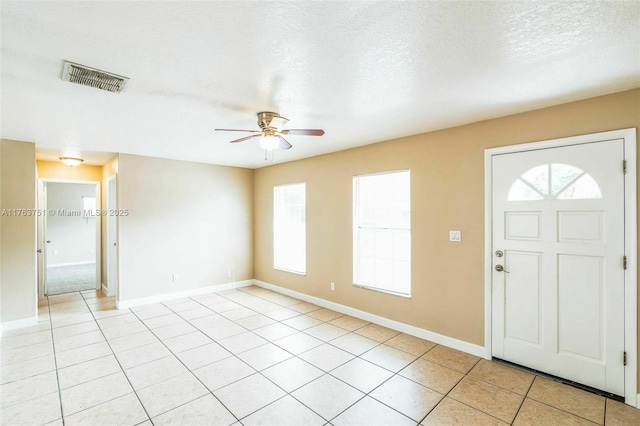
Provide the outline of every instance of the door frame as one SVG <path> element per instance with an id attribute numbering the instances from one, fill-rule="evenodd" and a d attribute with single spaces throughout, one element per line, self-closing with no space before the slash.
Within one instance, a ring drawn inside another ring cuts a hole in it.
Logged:
<path id="1" fill-rule="evenodd" d="M 37 249 L 42 250 L 41 255 L 38 260 L 38 294 L 40 298 L 44 297 L 45 293 L 46 257 L 46 247 L 44 241 L 46 234 L 46 217 L 48 211 L 42 209 L 48 209 L 44 188 L 46 183 L 61 183 L 84 184 L 90 184 L 95 185 L 96 209 L 101 211 L 101 181 L 80 180 L 49 178 L 38 178 L 37 187 L 37 199 L 39 208 L 43 213 L 39 218 L 37 225 Z M 96 277 L 95 290 L 101 290 L 101 267 L 102 263 L 101 250 L 101 217 L 99 214 L 96 218 L 96 245 L 95 249 L 96 269 Z"/>
<path id="2" fill-rule="evenodd" d="M 627 354 L 627 364 L 625 368 L 625 403 L 634 407 L 638 406 L 639 396 L 637 392 L 637 364 L 638 360 L 637 341 L 637 276 L 638 268 L 637 261 L 637 208 L 636 127 L 618 130 L 556 139 L 485 149 L 484 157 L 485 165 L 485 276 L 485 359 L 492 359 L 492 287 L 493 248 L 492 237 L 492 178 L 493 174 L 492 157 L 496 155 L 568 146 L 611 140 L 624 139 L 624 158 L 626 162 L 626 171 L 624 183 L 624 224 L 625 228 L 624 243 L 628 266 L 624 272 L 625 302 L 625 350 Z"/>
<path id="3" fill-rule="evenodd" d="M 110 211 L 117 209 L 118 202 L 117 199 L 117 174 L 108 178 L 105 187 L 106 196 L 105 199 L 107 212 L 105 228 L 106 250 L 105 256 L 106 262 L 106 270 L 107 286 L 108 292 L 107 296 L 117 296 L 119 283 L 118 268 L 118 216 L 109 214 Z M 114 238 L 116 246 L 113 252 L 109 246 L 110 223 L 113 227 Z M 114 199 L 115 205 L 111 205 L 110 200 L 114 194 Z M 114 186 L 113 194 L 111 188 L 112 182 Z"/>

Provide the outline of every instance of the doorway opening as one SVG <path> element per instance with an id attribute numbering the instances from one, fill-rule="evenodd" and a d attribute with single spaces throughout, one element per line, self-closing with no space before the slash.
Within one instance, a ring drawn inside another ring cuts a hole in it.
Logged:
<path id="1" fill-rule="evenodd" d="M 39 179 L 39 207 L 43 213 L 38 224 L 39 278 L 39 292 L 41 297 L 71 292 L 101 289 L 100 260 L 100 182 L 51 179 Z"/>

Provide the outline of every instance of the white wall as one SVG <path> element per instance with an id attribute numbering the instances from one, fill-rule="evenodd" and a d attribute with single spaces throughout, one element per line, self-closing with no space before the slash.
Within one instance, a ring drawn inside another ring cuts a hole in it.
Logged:
<path id="1" fill-rule="evenodd" d="M 96 258 L 95 252 L 96 246 L 96 217 L 85 218 L 81 216 L 66 216 L 58 214 L 47 216 L 47 240 L 51 241 L 47 246 L 47 262 L 49 266 L 95 262 Z M 90 184 L 47 182 L 47 209 L 57 211 L 83 211 L 83 197 L 95 197 L 95 185 Z"/>

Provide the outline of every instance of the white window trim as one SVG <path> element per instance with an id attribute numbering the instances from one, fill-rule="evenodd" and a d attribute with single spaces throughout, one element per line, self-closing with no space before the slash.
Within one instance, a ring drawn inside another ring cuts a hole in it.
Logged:
<path id="1" fill-rule="evenodd" d="M 356 251 L 355 241 L 357 240 L 357 225 L 358 221 L 357 214 L 357 191 L 356 178 L 380 175 L 388 175 L 396 173 L 402 173 L 407 172 L 411 173 L 411 169 L 401 169 L 399 170 L 395 170 L 364 174 L 354 175 L 352 179 L 352 275 L 352 286 L 359 288 L 374 291 L 394 296 L 410 299 L 412 298 L 412 275 L 410 278 L 409 293 L 396 292 L 380 288 L 373 287 L 355 282 L 355 273 Z M 410 237 L 411 235 L 411 224 L 408 230 Z M 411 252 L 410 265 L 412 262 L 412 254 Z"/>
<path id="2" fill-rule="evenodd" d="M 272 241 L 273 253 L 273 257 L 272 261 L 273 269 L 298 275 L 305 276 L 307 275 L 307 270 L 306 247 L 307 243 L 306 232 L 307 231 L 306 224 L 306 182 L 295 182 L 293 183 L 289 183 L 277 185 L 274 185 L 273 194 L 274 195 L 273 202 L 273 220 Z M 276 250 L 275 243 L 275 216 L 276 198 L 275 196 L 276 188 L 281 188 L 289 186 L 295 186 L 297 185 L 304 185 L 305 197 L 305 256 L 304 271 L 299 271 L 276 266 L 275 261 L 275 254 Z"/>

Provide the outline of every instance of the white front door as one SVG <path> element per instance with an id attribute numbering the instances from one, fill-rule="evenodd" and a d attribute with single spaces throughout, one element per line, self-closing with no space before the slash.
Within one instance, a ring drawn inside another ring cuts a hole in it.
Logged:
<path id="1" fill-rule="evenodd" d="M 493 254 L 492 291 L 492 356 L 619 395 L 624 395 L 624 247 L 624 141 L 619 139 L 585 144 L 497 155 L 492 157 L 492 244 Z"/>

